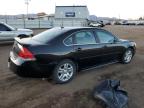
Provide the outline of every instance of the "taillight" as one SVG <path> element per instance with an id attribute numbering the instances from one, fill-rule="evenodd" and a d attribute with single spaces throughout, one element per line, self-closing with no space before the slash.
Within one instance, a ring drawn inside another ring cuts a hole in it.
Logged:
<path id="1" fill-rule="evenodd" d="M 20 45 L 19 44 L 20 52 L 19 51 L 18 56 L 24 59 L 34 60 L 35 59 L 32 53 L 26 48 Z"/>

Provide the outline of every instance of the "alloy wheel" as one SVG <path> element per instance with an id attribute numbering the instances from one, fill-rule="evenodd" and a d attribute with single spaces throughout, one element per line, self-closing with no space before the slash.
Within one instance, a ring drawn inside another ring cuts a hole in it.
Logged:
<path id="1" fill-rule="evenodd" d="M 130 62 L 132 58 L 133 54 L 131 50 L 127 50 L 125 53 L 124 60 L 126 63 Z"/>
<path id="2" fill-rule="evenodd" d="M 74 72 L 73 66 L 69 63 L 65 63 L 61 65 L 58 69 L 58 75 L 57 73 L 59 80 L 64 81 L 64 82 L 69 80 L 73 75 L 73 70 Z"/>

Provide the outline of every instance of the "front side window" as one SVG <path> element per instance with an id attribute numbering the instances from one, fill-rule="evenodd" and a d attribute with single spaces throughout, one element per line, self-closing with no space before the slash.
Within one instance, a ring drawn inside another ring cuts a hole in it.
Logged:
<path id="1" fill-rule="evenodd" d="M 84 44 L 95 44 L 96 42 L 95 38 L 92 32 L 86 31 L 81 31 L 83 32 L 79 32 L 75 34 L 75 44 L 81 44 L 79 45 Z"/>
<path id="2" fill-rule="evenodd" d="M 109 33 L 104 31 L 97 31 L 96 33 L 98 38 L 99 38 L 100 43 L 113 43 L 115 39 L 116 38 Z"/>

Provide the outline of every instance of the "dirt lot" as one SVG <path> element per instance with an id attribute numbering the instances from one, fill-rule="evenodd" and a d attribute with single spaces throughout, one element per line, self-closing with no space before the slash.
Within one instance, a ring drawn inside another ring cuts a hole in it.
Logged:
<path id="1" fill-rule="evenodd" d="M 23 78 L 19 77 L 11 72 L 7 67 L 7 60 L 9 53 L 10 49 L 12 45 L 1 45 L 0 48 L 0 108 L 101 108 L 97 102 L 92 98 L 91 93 L 93 87 L 97 85 L 103 80 L 111 78 L 112 79 L 120 79 L 122 84 L 122 87 L 126 89 L 128 91 L 129 95 L 129 104 L 130 108 L 143 108 L 144 104 L 144 48 L 144 27 L 136 26 L 108 26 L 104 28 L 110 31 L 122 38 L 133 40 L 137 43 L 137 52 L 133 60 L 130 64 L 124 65 L 119 63 L 107 66 L 100 68 L 78 73 L 74 80 L 73 80 L 69 83 L 61 85 L 55 84 L 52 81 L 39 79 L 35 78 Z M 35 33 L 39 32 L 39 30 L 35 30 Z"/>

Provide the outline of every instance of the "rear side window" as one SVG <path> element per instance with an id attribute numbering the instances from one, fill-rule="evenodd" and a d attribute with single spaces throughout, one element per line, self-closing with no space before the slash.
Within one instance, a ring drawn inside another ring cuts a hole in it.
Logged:
<path id="1" fill-rule="evenodd" d="M 42 42 L 47 43 L 56 37 L 61 35 L 66 31 L 61 29 L 62 28 L 52 28 L 54 29 L 50 29 L 39 34 L 34 36 L 33 38 L 32 36 L 32 39 Z"/>
<path id="2" fill-rule="evenodd" d="M 69 37 L 64 40 L 64 44 L 67 45 L 72 45 L 73 44 L 73 40 L 72 37 L 73 36 Z"/>
<path id="3" fill-rule="evenodd" d="M 113 35 L 107 32 L 99 30 L 100 31 L 96 31 L 97 36 L 99 39 L 100 43 L 110 43 L 114 42 L 115 38 Z"/>
<path id="4" fill-rule="evenodd" d="M 81 31 L 83 32 L 79 32 L 75 34 L 75 44 L 81 44 L 79 45 L 84 44 L 95 44 L 96 42 L 95 38 L 92 32 L 86 31 Z"/>

